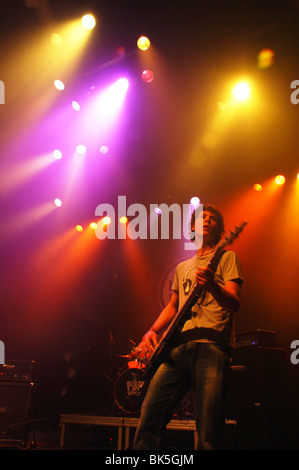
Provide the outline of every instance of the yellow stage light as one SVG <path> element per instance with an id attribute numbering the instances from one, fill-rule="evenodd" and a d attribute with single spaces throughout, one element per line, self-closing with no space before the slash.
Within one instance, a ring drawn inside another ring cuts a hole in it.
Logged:
<path id="1" fill-rule="evenodd" d="M 283 185 L 285 182 L 285 177 L 281 175 L 277 175 L 279 176 L 276 176 L 275 181 L 277 185 Z"/>
<path id="2" fill-rule="evenodd" d="M 138 47 L 141 51 L 145 51 L 149 49 L 150 45 L 150 41 L 147 37 L 143 36 L 142 36 L 138 39 L 137 44 Z"/>
<path id="3" fill-rule="evenodd" d="M 90 228 L 94 230 L 97 228 L 97 223 L 93 222 L 91 223 L 90 224 Z"/>
<path id="4" fill-rule="evenodd" d="M 110 217 L 106 216 L 103 218 L 103 221 L 105 225 L 109 225 L 111 222 L 111 221 Z"/>
<path id="5" fill-rule="evenodd" d="M 249 86 L 247 83 L 243 82 L 236 84 L 232 91 L 233 95 L 237 101 L 242 101 L 246 100 L 249 96 L 250 91 Z"/>
<path id="6" fill-rule="evenodd" d="M 83 227 L 81 225 L 77 225 L 76 228 L 76 229 L 78 232 L 82 232 L 83 231 Z"/>
<path id="7" fill-rule="evenodd" d="M 259 192 L 262 191 L 263 188 L 262 187 L 260 184 L 255 184 L 254 187 L 255 190 Z"/>
<path id="8" fill-rule="evenodd" d="M 81 21 L 82 25 L 84 28 L 89 30 L 94 28 L 96 23 L 96 21 L 93 15 L 89 14 L 87 14 L 83 16 Z"/>
<path id="9" fill-rule="evenodd" d="M 258 68 L 263 69 L 269 68 L 273 63 L 274 61 L 274 52 L 270 49 L 262 49 L 258 55 Z"/>
<path id="10" fill-rule="evenodd" d="M 119 219 L 119 220 L 121 224 L 126 224 L 128 220 L 127 217 L 124 216 Z"/>

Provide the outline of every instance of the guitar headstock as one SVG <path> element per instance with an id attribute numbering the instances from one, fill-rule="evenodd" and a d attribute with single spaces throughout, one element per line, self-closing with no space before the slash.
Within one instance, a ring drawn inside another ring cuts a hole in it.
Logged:
<path id="1" fill-rule="evenodd" d="M 216 250 L 217 252 L 223 249 L 225 246 L 230 245 L 231 245 L 236 238 L 238 238 L 239 235 L 247 224 L 248 223 L 245 219 L 240 225 L 235 227 L 235 229 L 231 231 L 226 235 L 225 235 L 223 240 L 219 242 L 219 243 L 216 248 Z"/>

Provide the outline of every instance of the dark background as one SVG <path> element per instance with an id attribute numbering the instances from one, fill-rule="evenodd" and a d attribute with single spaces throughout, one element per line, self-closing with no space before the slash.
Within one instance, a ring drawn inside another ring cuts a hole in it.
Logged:
<path id="1" fill-rule="evenodd" d="M 188 204 L 191 197 L 197 195 L 201 201 L 215 204 L 224 213 L 227 231 L 247 218 L 249 225 L 233 247 L 241 258 L 244 274 L 241 309 L 237 315 L 237 333 L 259 329 L 276 331 L 277 347 L 285 349 L 295 411 L 299 367 L 290 363 L 291 342 L 299 338 L 298 239 L 298 107 L 290 102 L 291 82 L 298 79 L 298 35 L 299 1 L 224 2 L 166 1 L 158 2 L 96 2 L 70 1 L 26 2 L 13 0 L 1 3 L 1 59 L 0 78 L 5 84 L 5 104 L 1 106 L 0 176 L 1 180 L 1 285 L 0 293 L 1 319 L 0 338 L 5 344 L 6 359 L 38 361 L 38 415 L 52 417 L 63 411 L 97 411 L 107 408 L 113 380 L 126 360 L 117 356 L 128 354 L 131 340 L 137 342 L 161 310 L 161 293 L 167 294 L 169 279 L 165 282 L 165 274 L 177 261 L 190 254 L 183 250 L 183 240 L 99 240 L 87 229 L 80 235 L 73 228 L 79 223 L 85 227 L 95 219 L 95 207 L 103 202 L 117 207 L 117 196 L 126 195 L 128 205 L 139 202 L 148 208 L 151 203 Z M 80 127 L 66 108 L 72 97 L 87 96 L 92 86 L 97 88 L 124 73 L 130 76 L 130 85 L 108 154 L 103 157 L 95 145 L 86 158 L 84 166 L 73 178 L 72 154 L 79 137 L 89 136 L 88 129 Z M 46 31 L 55 32 L 58 26 L 89 11 L 97 17 L 97 23 L 75 69 L 67 68 L 67 57 L 62 65 L 68 87 L 61 96 L 48 94 L 59 69 L 43 46 Z M 252 85 L 252 98 L 225 118 L 217 105 L 226 101 L 231 85 L 240 77 L 247 77 Z M 41 156 L 57 147 L 64 149 L 64 159 L 47 166 L 37 166 Z M 263 70 L 257 67 L 258 53 L 266 47 L 275 52 L 273 66 Z M 137 50 L 136 41 L 142 33 L 150 38 L 153 47 L 145 54 Z M 139 76 L 145 64 L 156 76 L 151 84 L 144 84 Z M 46 212 L 45 207 L 58 195 L 63 201 L 62 208 Z M 271 183 L 277 173 L 284 175 L 287 181 L 281 188 Z M 252 188 L 256 182 L 264 186 L 260 194 Z M 77 372 L 72 380 L 67 376 L 70 368 Z"/>

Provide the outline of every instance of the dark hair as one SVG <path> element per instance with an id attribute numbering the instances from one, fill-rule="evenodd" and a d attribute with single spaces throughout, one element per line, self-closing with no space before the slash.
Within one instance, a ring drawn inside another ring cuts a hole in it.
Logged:
<path id="1" fill-rule="evenodd" d="M 203 211 L 208 211 L 215 215 L 216 216 L 218 229 L 217 233 L 215 237 L 215 242 L 218 243 L 222 236 L 225 230 L 224 224 L 224 220 L 223 216 L 218 209 L 214 206 L 210 204 L 203 204 Z M 195 209 L 192 214 L 191 217 L 190 225 L 191 235 L 191 240 L 194 241 L 195 223 L 195 217 L 197 209 Z"/>

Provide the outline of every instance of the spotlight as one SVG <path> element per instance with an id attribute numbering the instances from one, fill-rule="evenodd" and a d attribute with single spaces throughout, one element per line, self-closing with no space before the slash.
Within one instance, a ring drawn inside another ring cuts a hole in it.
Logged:
<path id="1" fill-rule="evenodd" d="M 65 89 L 65 86 L 63 82 L 62 81 L 57 79 L 57 80 L 54 81 L 54 85 L 57 89 L 61 91 Z"/>
<path id="2" fill-rule="evenodd" d="M 78 232 L 82 232 L 83 231 L 83 227 L 81 225 L 77 225 L 76 228 L 76 229 Z"/>
<path id="3" fill-rule="evenodd" d="M 79 103 L 75 101 L 72 101 L 72 108 L 76 111 L 80 111 L 81 108 Z"/>
<path id="4" fill-rule="evenodd" d="M 86 147 L 83 145 L 78 145 L 76 148 L 77 153 L 81 155 L 85 154 L 86 152 Z"/>
<path id="5" fill-rule="evenodd" d="M 124 216 L 119 219 L 119 220 L 121 224 L 126 224 L 128 220 L 127 217 Z"/>
<path id="6" fill-rule="evenodd" d="M 190 203 L 191 201 L 191 205 L 194 206 L 198 206 L 200 203 L 200 199 L 197 197 L 192 197 Z"/>
<path id="7" fill-rule="evenodd" d="M 96 23 L 94 16 L 90 14 L 87 14 L 83 16 L 81 20 L 82 25 L 85 29 L 89 29 L 89 30 L 94 28 Z"/>
<path id="8" fill-rule="evenodd" d="M 234 96 L 237 101 L 242 101 L 246 100 L 249 96 L 249 87 L 247 83 L 242 82 L 242 83 L 237 84 L 233 89 L 232 92 Z"/>
<path id="9" fill-rule="evenodd" d="M 138 38 L 137 44 L 138 48 L 142 51 L 145 51 L 149 49 L 150 45 L 150 41 L 147 37 L 143 36 L 142 36 Z"/>
<path id="10" fill-rule="evenodd" d="M 53 151 L 53 154 L 54 158 L 58 160 L 62 158 L 62 152 L 59 150 L 57 149 Z"/>
<path id="11" fill-rule="evenodd" d="M 262 186 L 259 184 L 255 184 L 254 187 L 254 189 L 258 192 L 262 191 Z"/>
<path id="12" fill-rule="evenodd" d="M 285 177 L 281 175 L 277 175 L 279 176 L 276 176 L 275 181 L 277 185 L 283 185 L 285 182 Z"/>
<path id="13" fill-rule="evenodd" d="M 62 205 L 62 201 L 58 198 L 56 198 L 54 202 L 57 207 L 61 207 Z"/>
<path id="14" fill-rule="evenodd" d="M 103 154 L 107 154 L 109 150 L 108 146 L 104 145 L 103 144 L 100 148 L 100 152 Z"/>
<path id="15" fill-rule="evenodd" d="M 160 215 L 161 213 L 162 215 L 162 210 L 159 208 L 157 207 L 154 209 L 156 213 Z"/>
<path id="16" fill-rule="evenodd" d="M 274 62 L 274 54 L 273 50 L 269 49 L 262 49 L 258 55 L 258 68 L 263 69 L 269 68 Z"/>
<path id="17" fill-rule="evenodd" d="M 94 230 L 97 228 L 97 223 L 93 222 L 90 223 L 90 228 Z"/>
<path id="18" fill-rule="evenodd" d="M 145 83 L 151 83 L 153 81 L 154 77 L 154 75 L 152 71 L 150 70 L 144 70 L 141 74 L 142 81 Z"/>
<path id="19" fill-rule="evenodd" d="M 111 221 L 110 217 L 106 216 L 103 218 L 103 221 L 105 225 L 109 225 L 111 222 Z"/>

